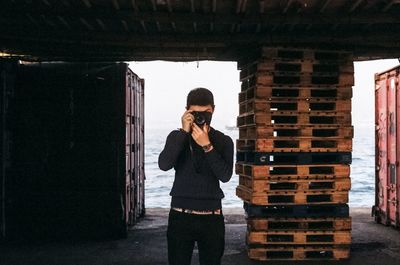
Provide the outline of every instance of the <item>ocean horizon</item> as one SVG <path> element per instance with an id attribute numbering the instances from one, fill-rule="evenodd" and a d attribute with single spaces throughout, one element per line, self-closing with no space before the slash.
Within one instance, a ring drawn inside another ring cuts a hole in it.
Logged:
<path id="1" fill-rule="evenodd" d="M 353 151 L 352 153 L 351 176 L 352 188 L 349 194 L 349 206 L 354 207 L 373 207 L 375 198 L 375 148 L 374 127 L 374 123 L 363 123 L 365 124 L 354 125 Z M 171 199 L 169 195 L 174 179 L 174 169 L 164 172 L 158 168 L 158 156 L 164 147 L 166 138 L 170 131 L 177 128 L 170 124 L 159 127 L 154 127 L 148 126 L 145 133 L 146 137 L 145 142 L 145 172 L 146 176 L 145 187 L 145 202 L 146 208 L 169 208 Z M 234 173 L 231 179 L 228 183 L 220 183 L 226 197 L 222 200 L 223 208 L 243 207 L 243 201 L 234 194 L 240 178 Z M 229 123 L 215 128 L 230 136 L 235 141 L 238 137 L 238 129 L 233 129 Z"/>

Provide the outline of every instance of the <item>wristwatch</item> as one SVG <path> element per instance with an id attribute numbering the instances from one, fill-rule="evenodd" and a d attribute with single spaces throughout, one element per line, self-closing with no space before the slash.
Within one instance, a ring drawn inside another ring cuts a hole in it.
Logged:
<path id="1" fill-rule="evenodd" d="M 206 152 L 210 151 L 212 147 L 212 145 L 210 142 L 209 144 L 202 146 L 203 151 Z"/>

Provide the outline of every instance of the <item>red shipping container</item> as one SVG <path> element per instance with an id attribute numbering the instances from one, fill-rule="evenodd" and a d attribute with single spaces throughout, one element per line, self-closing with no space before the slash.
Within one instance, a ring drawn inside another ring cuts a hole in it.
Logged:
<path id="1" fill-rule="evenodd" d="M 400 182 L 399 167 L 400 149 L 396 147 L 400 147 L 400 127 L 396 125 L 400 124 L 400 66 L 375 75 L 375 113 L 376 131 L 375 135 L 376 143 L 376 188 L 375 205 L 373 209 L 375 218 L 378 223 L 400 227 Z"/>

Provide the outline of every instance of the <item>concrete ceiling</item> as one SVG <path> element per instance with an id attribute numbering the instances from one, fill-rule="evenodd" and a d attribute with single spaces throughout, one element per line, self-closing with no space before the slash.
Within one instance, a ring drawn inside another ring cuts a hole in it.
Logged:
<path id="1" fill-rule="evenodd" d="M 332 50 L 336 49 L 353 51 L 356 60 L 400 57 L 400 0 L 394 0 L 201 0 L 12 0 L 0 3 L 0 56 L 9 54 L 30 60 L 113 61 L 152 60 L 187 61 L 204 60 L 236 60 L 257 52 L 260 45 L 316 48 Z"/>

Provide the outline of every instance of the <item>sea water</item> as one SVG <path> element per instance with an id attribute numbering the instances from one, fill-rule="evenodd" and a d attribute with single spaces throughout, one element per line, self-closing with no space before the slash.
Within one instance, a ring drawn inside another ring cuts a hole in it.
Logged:
<path id="1" fill-rule="evenodd" d="M 374 205 L 375 195 L 375 151 L 374 124 L 360 124 L 354 126 L 353 153 L 352 151 L 351 177 L 352 187 L 349 197 L 349 206 L 368 207 Z M 145 172 L 146 176 L 145 187 L 145 202 L 146 208 L 160 207 L 167 208 L 170 206 L 170 198 L 169 193 L 172 187 L 174 176 L 174 169 L 164 172 L 158 168 L 158 156 L 164 147 L 166 138 L 170 131 L 175 128 L 164 126 L 166 127 L 147 128 L 145 133 Z M 228 183 L 221 183 L 221 187 L 224 192 L 225 196 L 222 202 L 224 208 L 231 207 L 243 207 L 243 201 L 235 195 L 235 190 L 238 184 L 239 177 L 234 174 Z M 232 138 L 234 142 L 238 137 L 238 130 L 230 128 L 219 128 L 215 127 Z"/>

